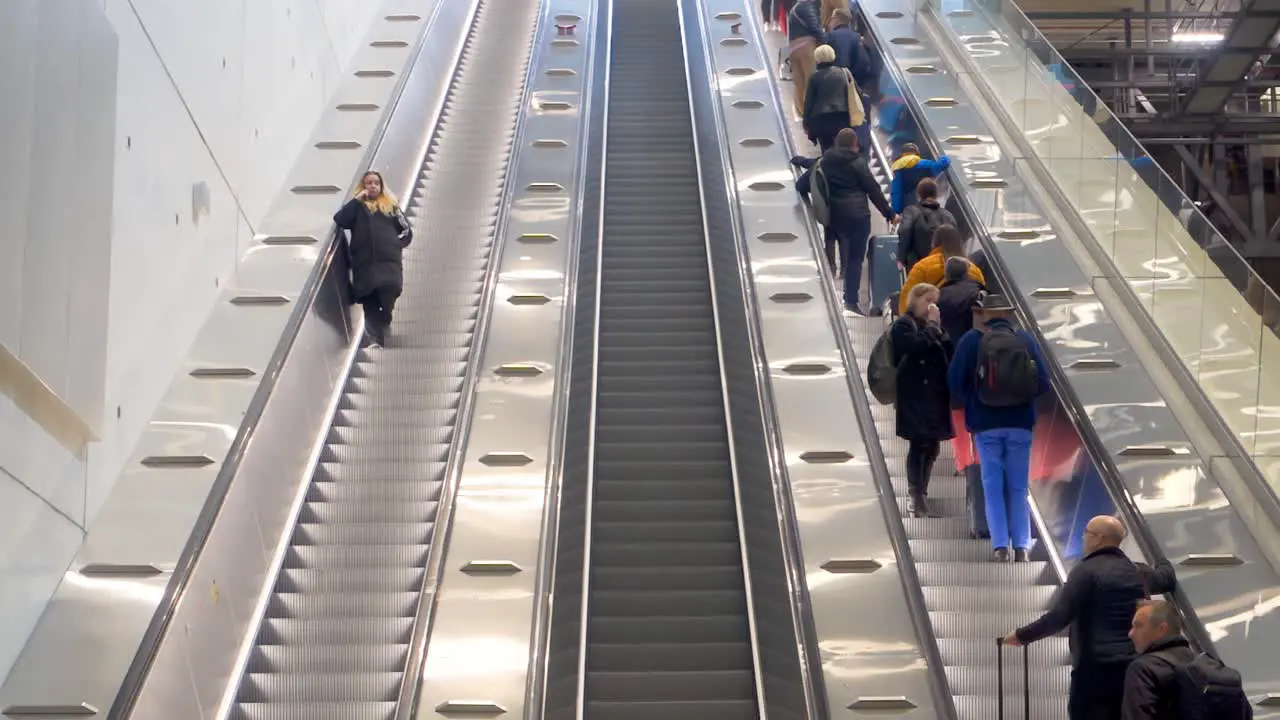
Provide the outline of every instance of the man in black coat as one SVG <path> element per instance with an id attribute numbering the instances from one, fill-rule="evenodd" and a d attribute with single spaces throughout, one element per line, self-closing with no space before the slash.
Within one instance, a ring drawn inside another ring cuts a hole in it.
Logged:
<path id="1" fill-rule="evenodd" d="M 1040 618 L 1008 635 L 1003 642 L 1010 645 L 1025 645 L 1056 634 L 1069 627 L 1072 667 L 1067 716 L 1073 720 L 1120 720 L 1126 671 L 1136 654 L 1129 632 L 1138 603 L 1150 595 L 1171 592 L 1177 584 L 1173 566 L 1164 560 L 1154 568 L 1132 562 L 1119 547 L 1126 535 L 1119 519 L 1110 516 L 1097 516 L 1086 525 L 1084 541 L 1085 557 L 1072 571 L 1047 612 Z"/>
<path id="2" fill-rule="evenodd" d="M 1130 636 L 1139 655 L 1128 667 L 1125 678 L 1122 711 L 1123 720 L 1178 720 L 1178 715 L 1175 667 L 1191 662 L 1197 656 L 1189 643 L 1180 633 L 1180 619 L 1173 605 L 1162 599 L 1141 602 L 1132 621 Z"/>

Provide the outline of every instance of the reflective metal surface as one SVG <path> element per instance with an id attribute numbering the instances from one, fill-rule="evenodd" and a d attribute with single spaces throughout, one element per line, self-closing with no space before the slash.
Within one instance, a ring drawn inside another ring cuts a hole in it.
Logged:
<path id="1" fill-rule="evenodd" d="M 584 0 L 545 0 L 533 37 L 533 47 L 507 186 L 511 201 L 498 228 L 498 278 L 475 398 L 474 416 L 461 470 L 449 546 L 436 603 L 434 626 L 425 661 L 417 718 L 470 714 L 521 716 L 525 713 L 526 686 L 535 652 L 535 620 L 543 574 L 540 545 L 548 499 L 554 497 L 558 417 L 563 382 L 565 317 L 572 307 L 568 278 L 580 220 L 578 202 L 585 133 L 584 87 L 590 80 L 590 52 L 594 35 L 593 4 Z M 477 563 L 492 563 L 519 571 L 476 572 Z M 511 302 L 526 297 L 544 298 L 546 302 Z"/>
<path id="2" fill-rule="evenodd" d="M 826 705 L 834 716 L 853 706 L 886 704 L 904 717 L 937 718 L 938 710 L 880 499 L 881 490 L 869 452 L 856 429 L 860 426 L 845 356 L 835 338 L 844 332 L 811 241 L 806 210 L 792 188 L 793 175 L 787 165 L 786 129 L 768 54 L 755 24 L 755 7 L 739 0 L 705 0 L 700 9 L 720 107 L 745 251 L 749 259 L 765 355 L 770 370 L 771 390 L 804 564 L 813 625 L 819 646 Z M 782 293 L 802 293 L 813 299 L 792 301 Z M 749 139 L 769 139 L 772 144 L 740 142 Z M 863 568 L 863 572 L 842 572 L 845 566 Z"/>
<path id="3" fill-rule="evenodd" d="M 861 7 L 877 38 L 914 37 L 921 41 L 911 46 L 881 43 L 899 69 L 927 62 L 939 69 L 931 74 L 896 73 L 904 98 L 937 144 L 953 157 L 952 183 L 985 226 L 987 252 L 996 251 L 1007 276 L 1007 293 L 1016 296 L 1055 358 L 1055 371 L 1069 394 L 1072 414 L 1097 434 L 1106 462 L 1123 482 L 1123 491 L 1144 514 L 1146 532 L 1175 563 L 1199 553 L 1230 555 L 1244 561 L 1240 565 L 1186 566 L 1180 567 L 1183 591 L 1226 660 L 1243 670 L 1251 694 L 1274 692 L 1278 677 L 1266 655 L 1279 630 L 1272 607 L 1279 579 L 1260 544 L 1275 548 L 1274 529 L 1254 520 L 1255 508 L 1247 487 L 1234 481 L 1226 462 L 1200 450 L 1209 435 L 1186 404 L 1178 385 L 1162 378 L 1162 359 L 1145 341 L 1090 256 L 1082 251 L 1072 229 L 989 107 L 978 83 L 939 48 L 928 14 L 880 17 L 879 12 L 897 12 L 882 0 L 870 0 Z M 1125 451 L 1136 446 L 1184 448 L 1187 452 L 1159 458 Z M 1118 367 L 1072 367 L 1078 360 L 1113 359 Z M 942 141 L 956 135 L 977 136 L 980 144 L 947 145 Z M 954 97 L 955 106 L 934 107 L 920 98 Z M 996 178 L 1004 181 L 1004 187 L 988 187 L 977 181 Z M 1076 294 L 1036 291 L 1052 288 L 1072 288 Z"/>
<path id="4" fill-rule="evenodd" d="M 114 488 L 80 552 L 0 694 L 0 707 L 87 704 L 107 714 L 123 681 L 133 690 L 156 649 L 153 644 L 165 626 L 183 627 L 182 636 L 210 637 L 226 645 L 256 599 L 281 523 L 288 521 L 289 501 L 327 409 L 331 389 L 345 373 L 349 349 L 359 325 L 350 320 L 344 290 L 345 259 L 329 243 L 333 209 L 369 159 L 356 149 L 382 134 L 382 109 L 404 98 L 406 106 L 439 90 L 419 71 L 427 83 L 402 93 L 400 81 L 352 75 L 337 91 L 334 110 L 326 115 L 262 227 L 263 233 L 239 264 L 236 280 L 198 338 L 184 372 L 175 381 L 139 445 L 134 460 Z M 384 21 L 375 25 L 354 66 L 387 69 L 397 78 L 416 51 L 411 44 L 378 45 L 389 35 L 433 33 L 426 64 L 435 68 L 460 39 L 460 27 L 445 13 L 436 18 L 437 2 L 390 0 L 383 5 Z M 220 675 L 197 655 L 181 661 L 188 648 L 175 646 L 176 658 L 163 666 L 174 673 L 172 716 L 192 717 L 217 705 Z M 234 518 L 238 546 L 225 554 L 211 552 L 198 577 L 189 573 L 204 534 L 188 543 L 193 527 L 207 527 L 215 517 Z M 161 575 L 124 572 L 130 566 L 155 567 Z M 231 484 L 231 477 L 240 475 L 272 479 Z M 303 188 L 324 183 L 335 189 L 312 194 Z M 420 116 L 412 119 L 416 132 L 430 132 Z M 283 425 L 264 421 L 274 414 L 289 418 Z M 315 145 L 340 140 L 347 144 L 335 149 Z M 258 451 L 247 457 L 244 452 L 250 437 Z M 307 307 L 293 309 L 302 291 Z"/>

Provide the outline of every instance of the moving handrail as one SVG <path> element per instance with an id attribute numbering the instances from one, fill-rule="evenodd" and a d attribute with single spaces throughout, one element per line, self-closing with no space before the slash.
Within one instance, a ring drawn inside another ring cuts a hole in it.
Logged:
<path id="1" fill-rule="evenodd" d="M 212 530 L 223 509 L 230 489 L 238 474 L 267 407 L 304 326 L 319 313 L 330 313 L 333 309 L 320 306 L 324 290 L 335 285 L 345 286 L 348 269 L 345 236 L 332 225 L 319 258 L 307 278 L 248 408 L 175 568 L 169 583 L 117 693 L 108 714 L 109 720 L 124 720 L 129 717 L 179 605 L 189 588 L 189 581 Z M 361 174 L 386 152 L 384 145 L 391 133 L 407 135 L 406 128 L 394 128 L 391 120 L 404 110 L 405 91 L 415 80 L 421 82 L 424 74 L 438 72 L 422 60 L 433 48 L 426 41 L 444 10 L 445 3 L 437 3 L 415 42 L 408 71 L 401 75 L 391 96 L 391 100 L 359 165 Z M 438 118 L 443 100 L 443 91 L 438 98 L 414 98 L 415 109 L 432 118 Z M 344 309 L 341 322 L 350 323 L 348 336 L 358 343 L 363 327 L 363 317 L 357 313 L 354 317 Z M 401 179 L 399 172 L 388 184 L 408 188 L 410 177 Z M 415 119 L 415 134 L 421 132 L 421 117 Z M 339 322 L 338 318 L 324 318 L 324 322 Z"/>
<path id="2" fill-rule="evenodd" d="M 1051 358 L 1048 369 L 1053 387 L 1086 451 L 1101 472 L 1109 495 L 1143 555 L 1150 561 L 1167 560 L 1145 523 L 1143 516 L 1131 497 L 1118 482 L 1119 470 L 1073 391 L 1062 366 Z M 1007 289 L 1006 297 L 1013 302 L 1020 326 L 1032 335 L 1043 349 L 1050 346 L 1034 317 L 1026 306 L 1024 295 L 1018 292 L 1010 272 L 1002 260 L 997 246 L 983 224 L 972 221 L 979 216 L 959 181 L 959 168 L 954 166 L 947 171 L 952 189 L 951 197 L 969 222 L 970 229 L 982 247 L 988 263 L 1000 286 Z M 1193 646 L 1204 652 L 1215 652 L 1211 637 L 1180 588 L 1172 594 L 1178 609 L 1184 620 L 1185 631 Z M 901 89 L 903 100 L 914 117 L 921 118 L 925 115 L 918 99 L 909 89 L 904 73 L 898 63 L 888 61 L 883 65 Z M 922 128 L 919 140 L 934 156 L 940 156 L 943 150 L 932 132 Z M 864 16 L 863 25 L 881 48 L 885 40 Z"/>

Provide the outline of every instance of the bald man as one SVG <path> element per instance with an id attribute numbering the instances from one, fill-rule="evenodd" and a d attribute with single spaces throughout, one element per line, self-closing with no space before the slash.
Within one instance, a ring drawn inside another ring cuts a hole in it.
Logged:
<path id="1" fill-rule="evenodd" d="M 1083 542 L 1086 555 L 1072 570 L 1047 611 L 1040 618 L 1008 635 L 1003 641 L 1010 645 L 1024 645 L 1058 634 L 1069 626 L 1072 668 L 1067 714 L 1071 720 L 1120 720 L 1126 669 L 1137 654 L 1129 634 L 1131 622 L 1139 602 L 1150 595 L 1172 592 L 1177 582 L 1172 565 L 1163 559 L 1154 569 L 1130 560 L 1120 548 L 1126 534 L 1123 524 L 1115 517 L 1099 516 L 1090 520 L 1085 529 Z"/>

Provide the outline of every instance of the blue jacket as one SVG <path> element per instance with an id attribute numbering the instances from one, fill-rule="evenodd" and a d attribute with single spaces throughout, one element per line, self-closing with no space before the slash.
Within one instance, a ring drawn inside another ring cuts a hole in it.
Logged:
<path id="1" fill-rule="evenodd" d="M 953 400 L 953 407 L 964 401 L 966 427 L 971 434 L 997 429 L 1033 429 L 1036 421 L 1035 401 L 1019 406 L 995 408 L 982 404 L 974 391 L 974 378 L 982 333 L 980 329 L 974 328 L 963 335 L 956 346 L 948 372 L 948 384 Z M 1039 395 L 1051 389 L 1046 361 L 1037 344 L 1029 333 L 1018 329 L 1017 334 L 1026 344 L 1035 362 L 1039 386 Z M 987 326 L 999 324 L 1010 325 L 1006 319 L 989 320 Z"/>
<path id="2" fill-rule="evenodd" d="M 828 34 L 828 43 L 836 53 L 836 65 L 849 69 L 855 80 L 861 82 L 866 70 L 863 66 L 867 51 L 863 48 L 861 36 L 848 25 L 841 25 L 830 30 Z"/>
<path id="3" fill-rule="evenodd" d="M 891 184 L 891 206 L 895 213 L 901 213 L 907 205 L 913 205 L 916 201 L 915 188 L 921 180 L 927 177 L 935 177 L 950 167 L 950 160 L 945 154 L 938 160 L 925 159 L 917 155 L 902 155 L 892 163 L 893 176 Z"/>

